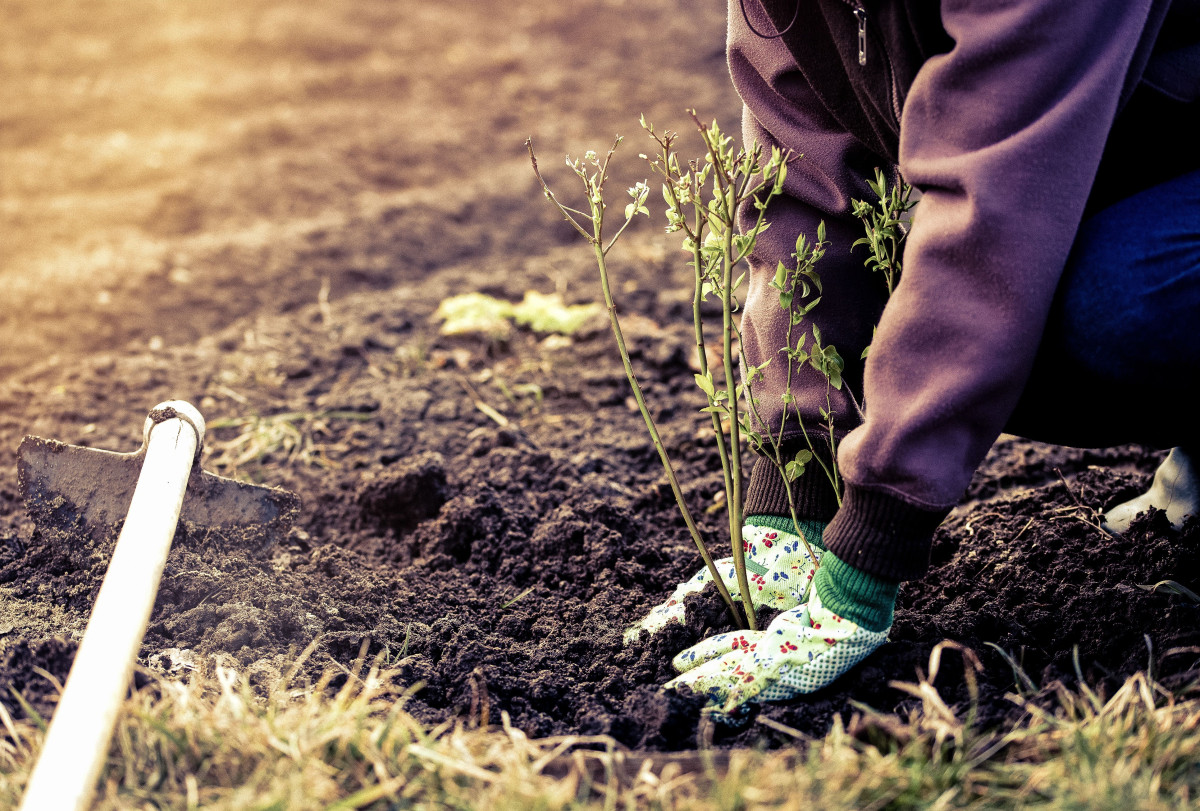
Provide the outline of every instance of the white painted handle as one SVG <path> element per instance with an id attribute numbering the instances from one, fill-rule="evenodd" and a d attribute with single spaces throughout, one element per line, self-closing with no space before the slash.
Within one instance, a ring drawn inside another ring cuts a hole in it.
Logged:
<path id="1" fill-rule="evenodd" d="M 120 536 L 43 746 L 21 804 L 21 811 L 80 811 L 87 807 L 108 750 L 119 707 L 126 695 L 134 663 L 146 629 L 175 530 L 192 465 L 203 439 L 204 422 L 198 411 L 187 403 L 169 402 L 156 407 L 147 420 L 144 462 Z"/>

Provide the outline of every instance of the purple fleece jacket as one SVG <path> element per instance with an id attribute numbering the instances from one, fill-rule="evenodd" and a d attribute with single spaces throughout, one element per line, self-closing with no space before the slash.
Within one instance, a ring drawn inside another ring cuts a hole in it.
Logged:
<path id="1" fill-rule="evenodd" d="M 943 0 L 940 20 L 954 45 L 921 63 L 904 95 L 899 118 L 898 171 L 922 194 L 905 248 L 903 280 L 884 308 L 881 281 L 862 267 L 863 254 L 848 251 L 862 229 L 849 213 L 850 198 L 873 199 L 863 180 L 882 160 L 847 131 L 817 85 L 819 70 L 801 65 L 780 39 L 766 39 L 748 29 L 738 0 L 730 0 L 728 51 L 731 74 L 745 105 L 743 140 L 803 153 L 790 164 L 785 198 L 771 208 L 771 226 L 757 247 L 743 319 L 743 340 L 751 365 L 777 356 L 785 324 L 775 291 L 767 286 L 778 260 L 789 262 L 797 233 L 812 234 L 824 219 L 832 245 L 820 270 L 826 289 L 811 317 L 847 361 L 847 386 L 832 397 L 845 495 L 824 536 L 826 546 L 844 561 L 880 577 L 908 580 L 925 572 L 933 530 L 966 489 L 971 476 L 1015 409 L 1034 361 L 1053 295 L 1084 213 L 1115 117 L 1142 77 L 1169 3 L 1162 0 L 1098 0 L 1085 4 L 1046 0 Z M 802 376 L 797 406 L 807 426 L 820 425 L 817 409 L 825 404 L 825 383 L 811 369 Z M 779 425 L 785 363 L 777 357 L 757 392 L 772 424 Z M 760 462 L 750 486 L 745 512 L 770 511 L 780 485 Z M 828 518 L 829 505 L 810 481 L 802 498 L 813 518 Z M 745 10 L 759 33 L 775 30 L 757 0 L 745 0 Z M 872 346 L 865 367 L 855 361 L 868 342 Z"/>

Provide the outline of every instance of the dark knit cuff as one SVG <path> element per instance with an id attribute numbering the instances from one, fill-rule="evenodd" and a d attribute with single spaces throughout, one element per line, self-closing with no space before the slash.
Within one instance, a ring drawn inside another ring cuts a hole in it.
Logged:
<path id="1" fill-rule="evenodd" d="M 950 508 L 931 510 L 913 505 L 885 492 L 858 487 L 848 483 L 841 508 L 824 532 L 824 541 L 828 550 L 843 562 L 874 576 L 895 581 L 916 579 L 924 575 L 928 568 L 932 537 L 938 526 L 949 512 Z"/>
<path id="2" fill-rule="evenodd" d="M 772 515 L 790 517 L 786 485 L 782 476 L 770 460 L 760 456 L 756 460 L 752 469 L 744 500 L 743 515 Z M 805 473 L 792 483 L 793 497 L 795 501 L 797 518 L 803 521 L 829 522 L 839 510 L 833 488 L 815 458 L 808 465 Z"/>

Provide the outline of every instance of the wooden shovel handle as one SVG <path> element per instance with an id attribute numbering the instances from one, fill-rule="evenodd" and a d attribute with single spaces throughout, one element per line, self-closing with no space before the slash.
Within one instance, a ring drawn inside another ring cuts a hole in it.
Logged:
<path id="1" fill-rule="evenodd" d="M 110 563 L 22 803 L 22 811 L 68 811 L 87 808 L 108 749 L 119 708 L 126 694 L 134 663 L 145 632 L 176 527 L 188 480 L 204 435 L 204 419 L 192 405 L 175 400 L 157 406 L 147 419 L 144 463 Z"/>

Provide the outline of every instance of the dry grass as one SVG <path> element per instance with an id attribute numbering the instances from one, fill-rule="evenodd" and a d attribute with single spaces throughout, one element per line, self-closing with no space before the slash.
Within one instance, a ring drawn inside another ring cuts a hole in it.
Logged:
<path id="1" fill-rule="evenodd" d="M 579 736 L 532 740 L 507 722 L 481 729 L 478 717 L 428 729 L 404 711 L 408 690 L 381 668 L 357 666 L 337 691 L 330 680 L 300 689 L 285 677 L 264 696 L 247 686 L 234 670 L 214 665 L 185 683 L 160 679 L 127 700 L 94 805 L 101 809 L 326 809 L 456 808 L 585 809 L 644 808 L 668 809 L 1101 808 L 1124 809 L 1189 808 L 1200 787 L 1200 702 L 1171 695 L 1144 674 L 1135 676 L 1110 698 L 1053 684 L 1036 702 L 1014 696 L 1027 715 L 1008 730 L 976 730 L 968 723 L 971 713 L 946 706 L 932 685 L 942 648 L 931 658 L 929 678 L 903 687 L 922 701 L 906 720 L 865 710 L 846 727 L 839 724 L 824 738 L 775 752 L 702 752 L 650 757 L 623 750 L 612 738 Z M 36 722 L 14 720 L 0 710 L 0 807 L 15 807 L 43 736 Z M 967 650 L 967 673 L 978 664 Z"/>
<path id="2" fill-rule="evenodd" d="M 327 467 L 333 466 L 325 454 L 331 448 L 328 439 L 334 434 L 329 424 L 334 421 L 365 421 L 373 418 L 369 414 L 341 411 L 291 412 L 267 416 L 254 416 L 216 420 L 207 426 L 215 434 L 225 434 L 228 429 L 236 429 L 236 434 L 229 438 L 221 437 L 210 439 L 207 444 L 211 454 L 206 458 L 206 466 L 225 475 L 234 476 L 246 466 L 265 462 L 312 465 Z"/>

